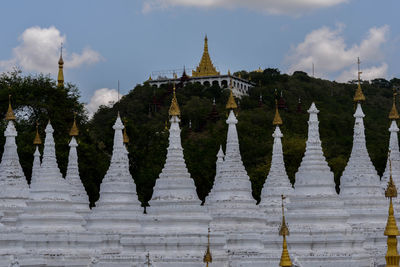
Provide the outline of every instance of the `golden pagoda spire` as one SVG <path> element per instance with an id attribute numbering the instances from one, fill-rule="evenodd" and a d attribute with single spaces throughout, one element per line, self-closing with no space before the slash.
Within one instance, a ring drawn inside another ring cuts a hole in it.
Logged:
<path id="1" fill-rule="evenodd" d="M 237 109 L 238 106 L 237 105 L 235 99 L 233 95 L 232 88 L 232 77 L 230 80 L 230 93 L 227 104 L 226 105 L 226 109 L 230 110 L 230 109 L 234 110 L 232 109 Z"/>
<path id="2" fill-rule="evenodd" d="M 396 97 L 397 93 L 394 88 L 393 91 L 393 101 L 392 108 L 389 114 L 389 119 L 394 120 L 396 120 L 400 118 L 396 107 Z"/>
<path id="3" fill-rule="evenodd" d="M 286 235 L 287 236 L 289 236 L 289 230 L 285 220 L 284 209 L 284 199 L 285 199 L 284 195 L 281 195 L 282 199 L 282 223 L 279 231 L 279 235 L 283 237 L 283 248 L 279 266 L 284 267 L 290 267 L 293 265 L 292 264 L 289 253 L 287 247 Z"/>
<path id="4" fill-rule="evenodd" d="M 173 97 L 171 103 L 171 105 L 169 109 L 169 116 L 180 116 L 180 110 L 176 97 L 176 89 L 175 84 L 174 82 L 173 89 Z"/>
<path id="5" fill-rule="evenodd" d="M 208 242 L 207 247 L 203 260 L 204 263 L 206 263 L 206 267 L 209 267 L 209 263 L 212 263 L 212 256 L 210 250 L 210 228 L 208 228 Z"/>
<path id="6" fill-rule="evenodd" d="M 58 76 L 58 81 L 57 86 L 60 87 L 64 87 L 64 82 L 63 67 L 64 63 L 62 55 L 63 45 L 61 42 L 61 49 L 60 47 L 61 52 L 60 53 L 60 57 L 58 63 L 59 67 Z"/>
<path id="7" fill-rule="evenodd" d="M 358 70 L 358 86 L 355 93 L 353 100 L 354 102 L 358 102 L 365 101 L 365 96 L 362 91 L 361 86 L 361 76 L 362 72 L 360 70 L 360 63 L 361 63 L 359 58 L 357 58 Z"/>
<path id="8" fill-rule="evenodd" d="M 39 133 L 38 128 L 39 124 L 40 123 L 36 122 L 36 133 L 33 143 L 35 145 L 41 145 L 42 143 Z"/>
<path id="9" fill-rule="evenodd" d="M 76 124 L 76 112 L 74 112 L 74 117 L 73 124 L 70 130 L 69 134 L 71 137 L 74 136 L 78 136 L 79 134 L 79 130 Z"/>
<path id="10" fill-rule="evenodd" d="M 16 120 L 16 118 L 11 105 L 11 94 L 9 94 L 9 103 L 7 112 L 5 118 L 7 121 L 14 120 Z"/>
<path id="11" fill-rule="evenodd" d="M 126 128 L 128 127 L 126 127 L 127 123 L 127 119 L 125 119 L 124 122 L 125 126 L 124 124 L 123 137 L 123 142 L 124 144 L 128 144 L 129 142 L 129 137 L 128 137 Z"/>
<path id="12" fill-rule="evenodd" d="M 276 126 L 282 125 L 283 123 L 279 113 L 278 104 L 278 100 L 275 100 L 275 116 L 273 121 L 273 125 Z"/>
<path id="13" fill-rule="evenodd" d="M 208 39 L 206 34 L 204 41 L 204 49 L 202 57 L 197 69 L 192 71 L 192 76 L 195 77 L 214 76 L 220 75 L 220 74 L 215 68 L 213 64 L 209 55 L 208 48 Z"/>
<path id="14" fill-rule="evenodd" d="M 390 177 L 387 188 L 384 195 L 390 199 L 389 210 L 389 214 L 385 230 L 384 235 L 388 237 L 387 240 L 387 252 L 385 257 L 386 261 L 386 267 L 399 267 L 400 256 L 397 250 L 397 236 L 399 236 L 399 232 L 394 214 L 392 199 L 393 197 L 397 197 L 397 189 L 394 183 L 392 176 L 391 160 L 390 155 L 390 149 L 388 154 L 389 161 L 390 173 Z"/>

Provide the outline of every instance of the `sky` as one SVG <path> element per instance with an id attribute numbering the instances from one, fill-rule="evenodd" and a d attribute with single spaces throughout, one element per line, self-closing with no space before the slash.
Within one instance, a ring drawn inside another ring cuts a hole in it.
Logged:
<path id="1" fill-rule="evenodd" d="M 120 80 L 120 94 L 127 94 L 137 84 L 143 83 L 149 77 L 172 70 L 193 69 L 199 63 L 203 49 L 204 35 L 208 35 L 209 51 L 214 64 L 221 73 L 243 70 L 251 71 L 260 68 L 278 68 L 282 72 L 291 74 L 298 69 L 311 74 L 313 63 L 316 77 L 344 82 L 357 78 L 357 56 L 361 59 L 362 79 L 400 77 L 400 30 L 398 16 L 400 1 L 396 0 L 177 0 L 70 0 L 66 1 L 56 0 L 2 0 L 0 19 L 0 72 L 8 71 L 17 66 L 25 73 L 40 73 L 49 74 L 56 79 L 60 44 L 63 43 L 64 75 L 66 81 L 77 85 L 90 113 L 94 112 L 100 104 L 106 104 L 117 99 L 117 84 Z"/>

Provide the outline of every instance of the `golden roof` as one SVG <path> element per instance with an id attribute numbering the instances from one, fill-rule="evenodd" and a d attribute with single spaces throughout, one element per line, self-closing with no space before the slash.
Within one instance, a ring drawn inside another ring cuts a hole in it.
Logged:
<path id="1" fill-rule="evenodd" d="M 394 120 L 396 120 L 400 118 L 396 107 L 396 97 L 397 93 L 395 91 L 393 94 L 393 101 L 392 108 L 389 114 L 389 119 Z"/>
<path id="2" fill-rule="evenodd" d="M 256 70 L 255 71 L 255 72 L 262 73 L 263 71 L 261 67 L 260 67 Z"/>
<path id="3" fill-rule="evenodd" d="M 208 230 L 208 243 L 207 247 L 203 260 L 204 263 L 206 263 L 206 267 L 208 267 L 210 262 L 211 264 L 212 262 L 212 256 L 210 250 L 210 227 Z"/>
<path id="4" fill-rule="evenodd" d="M 195 77 L 213 76 L 220 75 L 220 74 L 215 68 L 211 60 L 208 50 L 208 39 L 206 34 L 204 41 L 204 49 L 202 57 L 197 69 L 192 71 L 192 76 Z"/>
<path id="5" fill-rule="evenodd" d="M 74 119 L 73 124 L 70 130 L 69 135 L 72 136 L 78 136 L 79 134 L 79 130 L 76 124 L 76 113 L 74 113 Z"/>
<path id="6" fill-rule="evenodd" d="M 58 62 L 59 66 L 58 77 L 57 82 L 58 80 L 57 86 L 62 87 L 64 86 L 64 82 L 63 67 L 64 63 L 62 55 L 62 46 L 61 48 L 61 52 L 60 57 Z"/>
<path id="7" fill-rule="evenodd" d="M 278 106 L 278 102 L 279 101 L 275 100 L 275 114 L 274 118 L 273 123 L 274 126 L 278 126 L 283 124 L 281 117 L 279 113 Z"/>
<path id="8" fill-rule="evenodd" d="M 180 110 L 176 97 L 176 88 L 174 83 L 173 92 L 173 97 L 171 103 L 171 105 L 169 109 L 169 115 L 172 116 L 180 116 Z"/>
<path id="9" fill-rule="evenodd" d="M 289 230 L 285 220 L 284 209 L 284 200 L 285 198 L 282 194 L 282 223 L 279 231 L 279 235 L 282 236 L 283 236 L 283 247 L 280 262 L 279 266 L 286 267 L 290 267 L 293 265 L 292 264 L 289 253 L 287 247 L 286 235 L 287 237 L 289 234 Z"/>
<path id="10" fill-rule="evenodd" d="M 125 125 L 123 132 L 123 142 L 124 144 L 128 144 L 129 142 L 129 138 L 127 134 L 126 126 L 127 124 L 127 120 L 124 120 L 125 124 L 124 127 Z"/>
<path id="11" fill-rule="evenodd" d="M 8 109 L 6 114 L 5 119 L 9 121 L 12 120 L 16 120 L 16 118 L 11 105 L 11 95 L 9 95 L 9 104 Z"/>
<path id="12" fill-rule="evenodd" d="M 233 95 L 232 88 L 230 89 L 230 93 L 227 104 L 226 105 L 226 109 L 230 110 L 231 109 L 237 109 L 238 106 L 237 105 L 235 99 Z"/>
<path id="13" fill-rule="evenodd" d="M 37 121 L 36 126 L 36 133 L 33 143 L 35 145 L 41 145 L 42 143 L 38 130 L 38 125 L 39 125 Z"/>

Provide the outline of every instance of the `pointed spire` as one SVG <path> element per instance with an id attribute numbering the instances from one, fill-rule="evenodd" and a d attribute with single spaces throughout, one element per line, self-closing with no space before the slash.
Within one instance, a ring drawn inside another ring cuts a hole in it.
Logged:
<path id="1" fill-rule="evenodd" d="M 63 50 L 63 44 L 61 43 L 60 53 L 60 57 L 58 63 L 59 67 L 58 76 L 58 81 L 57 86 L 59 87 L 63 87 L 64 85 L 64 80 L 63 67 L 64 63 L 62 54 Z"/>
<path id="2" fill-rule="evenodd" d="M 74 136 L 75 137 L 79 135 L 79 130 L 76 124 L 76 113 L 75 111 L 74 116 L 73 124 L 72 126 L 69 133 L 70 136 Z"/>
<path id="3" fill-rule="evenodd" d="M 34 139 L 33 144 L 37 146 L 42 144 L 42 143 L 39 133 L 38 128 L 39 124 L 40 123 L 36 122 L 36 134 Z"/>
<path id="4" fill-rule="evenodd" d="M 152 76 L 150 74 L 149 77 L 148 81 L 152 81 Z"/>
<path id="5" fill-rule="evenodd" d="M 208 228 L 208 240 L 207 247 L 203 260 L 204 263 L 206 263 L 206 267 L 209 267 L 209 263 L 212 263 L 212 255 L 210 249 L 210 228 Z"/>
<path id="6" fill-rule="evenodd" d="M 127 126 L 126 128 L 127 123 L 127 119 L 125 119 L 124 122 L 124 127 L 125 125 L 123 132 L 123 142 L 126 146 L 129 142 L 129 136 L 127 134 L 127 129 L 126 131 Z"/>
<path id="7" fill-rule="evenodd" d="M 180 116 L 180 110 L 176 96 L 176 89 L 175 84 L 174 82 L 173 91 L 173 97 L 171 103 L 171 105 L 169 109 L 169 116 Z"/>
<path id="8" fill-rule="evenodd" d="M 208 39 L 206 34 L 204 41 L 204 48 L 202 57 L 200 62 L 198 66 L 195 71 L 194 69 L 192 72 L 192 76 L 195 77 L 214 76 L 218 75 L 220 74 L 213 65 L 213 64 L 209 55 L 208 48 Z"/>
<path id="9" fill-rule="evenodd" d="M 274 127 L 275 126 L 282 125 L 283 123 L 279 113 L 278 106 L 278 102 L 279 101 L 275 100 L 275 114 L 273 122 Z"/>
<path id="10" fill-rule="evenodd" d="M 397 197 L 397 189 L 394 183 L 392 176 L 391 170 L 390 151 L 389 153 L 390 177 L 387 188 L 385 192 L 385 196 L 390 199 L 389 210 L 389 214 L 385 230 L 384 235 L 388 237 L 387 240 L 387 252 L 385 257 L 386 261 L 386 266 L 390 267 L 394 267 L 399 266 L 400 256 L 397 249 L 397 238 L 400 234 L 396 223 L 396 219 L 394 215 L 394 211 L 393 207 L 392 198 Z"/>
<path id="11" fill-rule="evenodd" d="M 389 114 L 389 119 L 394 120 L 398 120 L 400 118 L 396 107 L 396 96 L 397 94 L 394 88 L 393 93 L 393 101 L 392 108 Z"/>
<path id="12" fill-rule="evenodd" d="M 362 72 L 360 70 L 360 63 L 361 63 L 359 58 L 357 59 L 358 69 L 358 85 L 354 96 L 353 101 L 357 103 L 363 101 L 365 101 L 365 96 L 362 91 L 361 84 L 361 76 Z"/>
<path id="13" fill-rule="evenodd" d="M 228 100 L 226 105 L 226 109 L 231 110 L 237 109 L 238 107 L 236 103 L 235 99 L 233 95 L 232 87 L 231 86 L 229 95 Z M 232 84 L 232 79 L 231 82 Z"/>
<path id="14" fill-rule="evenodd" d="M 5 119 L 8 121 L 15 120 L 16 120 L 16 118 L 11 105 L 11 96 L 9 93 L 9 103 L 8 108 Z"/>
<path id="15" fill-rule="evenodd" d="M 279 235 L 283 237 L 283 247 L 280 262 L 279 266 L 286 267 L 290 267 L 293 265 L 292 264 L 289 253 L 287 247 L 286 235 L 287 236 L 289 236 L 289 230 L 285 220 L 284 209 L 284 200 L 285 198 L 283 194 L 282 197 L 282 221 L 281 226 L 279 231 Z"/>
<path id="16" fill-rule="evenodd" d="M 217 177 L 220 173 L 221 167 L 223 163 L 225 155 L 224 154 L 222 147 L 222 146 L 221 144 L 219 150 L 217 154 L 216 171 L 216 175 Z"/>

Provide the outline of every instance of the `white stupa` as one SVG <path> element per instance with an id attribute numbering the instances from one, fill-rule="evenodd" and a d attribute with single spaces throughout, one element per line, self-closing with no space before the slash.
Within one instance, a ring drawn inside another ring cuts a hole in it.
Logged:
<path id="1" fill-rule="evenodd" d="M 251 183 L 243 164 L 240 154 L 238 136 L 236 128 L 237 120 L 233 111 L 237 107 L 231 90 L 228 102 L 226 107 L 229 111 L 229 116 L 226 122 L 228 125 L 228 129 L 226 149 L 226 154 L 218 175 L 215 179 L 213 187 L 205 202 L 212 216 L 211 228 L 212 232 L 216 232 L 225 233 L 227 240 L 227 249 L 229 250 L 231 261 L 235 263 L 240 259 L 244 265 L 239 265 L 242 266 L 259 261 L 264 250 L 264 246 L 259 233 L 265 228 L 265 217 L 252 195 Z"/>
<path id="2" fill-rule="evenodd" d="M 344 203 L 339 197 L 335 190 L 334 175 L 331 171 L 324 157 L 319 134 L 318 110 L 313 102 L 308 112 L 310 115 L 308 123 L 308 138 L 306 144 L 306 150 L 300 166 L 296 175 L 295 191 L 287 208 L 287 217 L 290 222 L 291 235 L 290 237 L 291 249 L 293 253 L 304 266 L 314 267 L 321 266 L 366 266 L 368 258 L 362 247 L 362 242 L 365 240 L 361 234 L 356 235 L 351 233 L 353 228 L 347 223 L 349 215 L 345 210 Z"/>
<path id="3" fill-rule="evenodd" d="M 6 115 L 7 127 L 4 133 L 6 140 L 0 166 L 0 210 L 3 214 L 3 218 L 1 218 L 1 223 L 8 226 L 15 227 L 18 216 L 25 209 L 28 196 L 28 186 L 27 181 L 20 164 L 17 152 L 17 147 L 15 139 L 17 135 L 17 132 L 14 123 L 15 117 L 10 104 Z"/>
<path id="4" fill-rule="evenodd" d="M 132 177 L 129 171 L 129 165 L 128 152 L 123 143 L 123 131 L 124 127 L 119 114 L 113 127 L 114 131 L 115 129 L 113 152 L 109 168 L 105 176 L 102 181 L 100 189 L 100 197 L 88 218 L 87 229 L 91 231 L 112 232 L 118 233 L 123 232 L 133 232 L 140 231 L 140 219 L 143 215 L 143 210 L 137 196 L 136 186 Z"/>
<path id="5" fill-rule="evenodd" d="M 276 104 L 275 116 L 273 121 L 273 125 L 276 126 L 273 134 L 274 140 L 270 170 L 262 190 L 261 193 L 261 200 L 259 206 L 266 212 L 268 223 L 275 227 L 280 223 L 281 212 L 281 204 L 282 194 L 286 197 L 288 204 L 290 201 L 290 196 L 293 192 L 293 188 L 287 175 L 283 158 L 283 152 L 281 139 L 283 135 L 280 130 L 279 126 L 283 123 L 278 110 L 277 103 Z"/>
<path id="6" fill-rule="evenodd" d="M 224 158 L 225 157 L 222 147 L 222 146 L 221 144 L 219 150 L 217 154 L 216 169 L 216 177 L 219 176 L 222 164 L 223 164 Z"/>
<path id="7" fill-rule="evenodd" d="M 33 143 L 35 146 L 35 151 L 33 155 L 34 157 L 32 169 L 31 180 L 31 184 L 36 182 L 38 175 L 39 177 L 41 162 L 41 158 L 40 160 L 41 155 L 39 151 L 39 145 L 43 144 L 42 143 L 38 130 L 38 124 L 37 122 L 36 129 L 36 133 L 35 138 Z"/>
<path id="8" fill-rule="evenodd" d="M 78 144 L 75 137 L 79 135 L 79 131 L 76 124 L 75 117 L 74 119 L 73 125 L 70 131 L 71 140 L 69 144 L 70 148 L 68 162 L 66 177 L 65 178 L 70 185 L 71 185 L 71 189 L 72 201 L 78 213 L 81 213 L 84 217 L 90 212 L 89 205 L 89 201 L 88 196 L 80 178 L 79 172 L 78 161 L 77 148 Z"/>
<path id="9" fill-rule="evenodd" d="M 391 124 L 389 130 L 390 134 L 388 159 L 387 160 L 385 171 L 381 179 L 381 185 L 383 190 L 385 190 L 389 181 L 390 173 L 390 168 L 389 155 L 390 157 L 392 174 L 395 184 L 400 184 L 400 155 L 398 139 L 398 135 L 399 129 L 396 121 L 400 118 L 395 104 L 396 98 L 395 99 L 396 94 L 394 94 L 392 108 L 389 114 L 389 119 L 391 120 Z M 399 210 L 400 208 L 400 199 L 395 197 L 394 202 L 394 207 Z"/>
<path id="10" fill-rule="evenodd" d="M 185 162 L 181 142 L 179 122 L 180 111 L 174 88 L 173 96 L 169 112 L 170 119 L 169 140 L 166 162 L 156 182 L 151 200 L 149 202 L 150 207 L 147 208 L 147 214 L 144 225 L 145 232 L 149 241 L 146 249 L 159 257 L 164 261 L 174 263 L 175 261 L 175 266 L 191 266 L 196 261 L 201 262 L 203 252 L 203 248 L 207 241 L 208 228 L 211 217 L 204 206 L 201 206 L 201 202 L 197 194 L 195 184 L 188 171 Z"/>
<path id="11" fill-rule="evenodd" d="M 382 234 L 384 230 L 386 222 L 386 210 L 387 204 L 380 183 L 380 179 L 372 163 L 368 153 L 366 145 L 364 124 L 363 119 L 365 115 L 362 110 L 360 101 L 366 100 L 359 83 L 354 100 L 358 104 L 354 115 L 355 119 L 353 145 L 350 157 L 341 178 L 340 193 L 341 198 L 344 200 L 346 209 L 350 215 L 349 222 L 357 232 L 363 232 L 366 237 L 365 248 L 378 260 L 382 262 L 386 244 L 386 240 Z"/>

